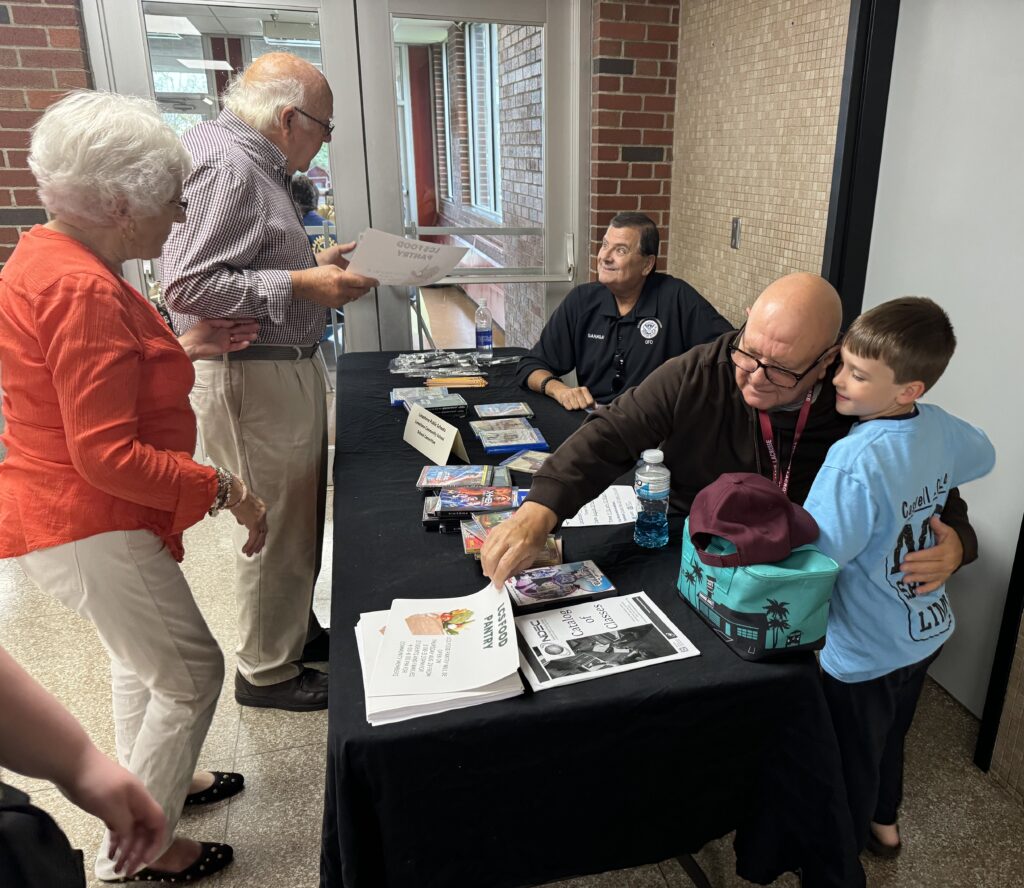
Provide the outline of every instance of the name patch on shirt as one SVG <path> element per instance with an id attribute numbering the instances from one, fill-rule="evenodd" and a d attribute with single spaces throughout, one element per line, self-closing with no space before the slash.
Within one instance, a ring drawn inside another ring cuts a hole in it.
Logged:
<path id="1" fill-rule="evenodd" d="M 593 333 L 587 333 L 587 338 L 597 340 L 603 341 L 605 338 L 605 334 Z"/>
<path id="2" fill-rule="evenodd" d="M 655 318 L 643 319 L 639 326 L 639 331 L 646 344 L 652 344 L 654 340 L 660 332 L 661 328 L 661 324 L 659 320 Z"/>

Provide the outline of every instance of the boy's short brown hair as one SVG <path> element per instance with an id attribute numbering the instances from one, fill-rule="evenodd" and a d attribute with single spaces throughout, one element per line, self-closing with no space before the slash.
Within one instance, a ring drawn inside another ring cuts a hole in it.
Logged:
<path id="1" fill-rule="evenodd" d="M 896 383 L 901 384 L 921 380 L 929 390 L 940 378 L 955 350 L 956 340 L 952 326 L 945 311 L 932 300 L 924 297 L 902 297 L 882 304 L 860 315 L 851 325 L 842 342 L 843 346 L 858 357 L 881 361 L 893 371 Z"/>

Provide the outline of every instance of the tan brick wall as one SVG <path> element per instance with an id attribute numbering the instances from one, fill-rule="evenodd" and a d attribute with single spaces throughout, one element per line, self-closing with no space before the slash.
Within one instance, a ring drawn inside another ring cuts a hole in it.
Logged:
<path id="1" fill-rule="evenodd" d="M 21 232 L 47 219 L 36 194 L 36 184 L 27 164 L 30 129 L 45 109 L 71 89 L 91 86 L 91 79 L 85 55 L 78 0 L 13 1 L 0 4 L 0 266 L 8 259 Z"/>
<path id="2" fill-rule="evenodd" d="M 821 271 L 850 4 L 848 0 L 684 0 L 681 13 L 668 271 L 689 281 L 735 323 L 740 323 L 745 309 L 766 285 L 788 271 Z M 740 248 L 730 249 L 730 229 L 733 216 L 741 217 Z"/>
<path id="3" fill-rule="evenodd" d="M 991 770 L 994 777 L 1020 800 L 1024 801 L 1024 622 L 1022 622 L 1018 634 L 1015 656 L 1011 668 L 1010 676 L 992 759 Z"/>

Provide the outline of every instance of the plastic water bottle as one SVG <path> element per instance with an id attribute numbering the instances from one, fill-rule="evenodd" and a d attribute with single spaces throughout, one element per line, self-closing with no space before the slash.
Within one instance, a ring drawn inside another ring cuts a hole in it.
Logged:
<path id="1" fill-rule="evenodd" d="M 477 360 L 482 363 L 489 363 L 493 358 L 493 327 L 492 314 L 485 302 L 481 302 L 475 313 L 475 331 Z"/>
<path id="2" fill-rule="evenodd" d="M 664 455 L 658 448 L 643 451 L 643 463 L 636 471 L 634 487 L 638 500 L 638 513 L 635 524 L 634 537 L 635 543 L 646 548 L 663 548 L 668 542 L 668 521 L 667 514 L 669 502 L 670 480 L 670 471 L 663 465 Z"/>

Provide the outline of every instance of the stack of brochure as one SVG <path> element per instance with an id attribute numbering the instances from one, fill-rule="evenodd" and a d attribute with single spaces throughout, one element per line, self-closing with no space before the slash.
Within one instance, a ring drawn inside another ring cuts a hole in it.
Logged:
<path id="1" fill-rule="evenodd" d="M 698 656 L 699 652 L 642 591 L 631 595 L 571 605 L 515 618 L 520 652 L 520 666 L 531 687 L 536 691 L 611 675 L 669 661 Z"/>
<path id="2" fill-rule="evenodd" d="M 474 595 L 436 599 L 395 599 L 389 610 L 361 614 L 355 630 L 363 677 L 367 721 L 374 726 L 522 695 L 524 688 L 517 672 L 518 658 L 511 606 L 506 593 L 490 585 Z"/>

